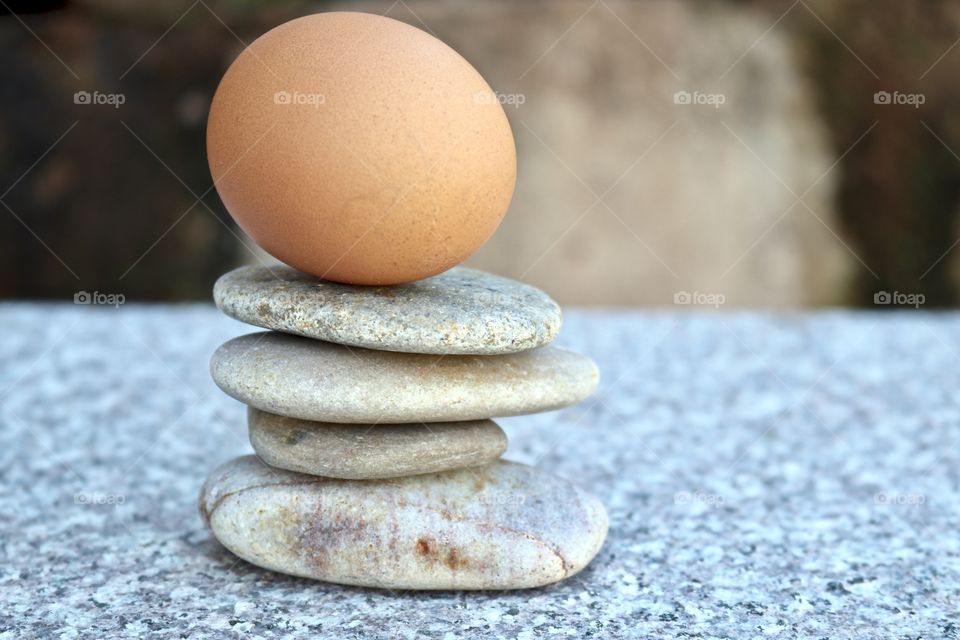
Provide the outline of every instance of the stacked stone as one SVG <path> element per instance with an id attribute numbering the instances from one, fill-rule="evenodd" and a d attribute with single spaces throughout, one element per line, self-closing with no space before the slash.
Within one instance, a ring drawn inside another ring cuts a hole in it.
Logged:
<path id="1" fill-rule="evenodd" d="M 326 282 L 280 265 L 242 268 L 222 276 L 213 289 L 216 304 L 226 315 L 271 331 L 244 335 L 221 345 L 211 360 L 211 374 L 222 391 L 248 405 L 249 437 L 257 455 L 234 459 L 211 473 L 200 495 L 200 510 L 213 535 L 235 554 L 256 565 L 289 574 L 351 585 L 409 589 L 503 589 L 535 587 L 566 578 L 585 567 L 600 549 L 607 533 L 607 516 L 600 501 L 565 481 L 528 466 L 499 459 L 507 447 L 506 435 L 491 418 L 553 410 L 580 402 L 593 392 L 599 376 L 593 362 L 581 354 L 549 345 L 561 326 L 560 307 L 543 292 L 518 282 L 463 267 L 413 283 L 386 287 L 363 287 Z"/>

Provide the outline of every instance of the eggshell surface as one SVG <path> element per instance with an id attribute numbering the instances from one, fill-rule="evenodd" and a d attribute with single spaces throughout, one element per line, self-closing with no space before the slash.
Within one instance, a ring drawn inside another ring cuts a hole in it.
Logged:
<path id="1" fill-rule="evenodd" d="M 387 17 L 353 12 L 333 12 L 307 16 L 285 23 L 264 34 L 241 53 L 223 77 L 212 102 L 207 129 L 208 158 L 214 182 L 224 204 L 241 228 L 269 253 L 300 271 L 335 282 L 380 285 L 408 282 L 437 274 L 463 261 L 492 235 L 508 208 L 516 180 L 516 155 L 512 132 L 496 95 L 475 69 L 450 47 L 426 32 Z"/>

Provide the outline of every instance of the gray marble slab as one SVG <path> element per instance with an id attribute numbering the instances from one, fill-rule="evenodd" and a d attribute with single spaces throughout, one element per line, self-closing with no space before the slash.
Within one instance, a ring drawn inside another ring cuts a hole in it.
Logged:
<path id="1" fill-rule="evenodd" d="M 598 393 L 580 407 L 501 421 L 511 440 L 506 456 L 565 476 L 603 499 L 611 518 L 607 542 L 592 565 L 572 579 L 540 590 L 500 593 L 406 593 L 335 586 L 271 573 L 239 560 L 212 540 L 196 512 L 198 490 L 209 471 L 231 457 L 249 452 L 243 406 L 215 389 L 207 370 L 208 355 L 223 341 L 249 330 L 207 305 L 110 307 L 2 304 L 0 313 L 0 638 L 103 638 L 110 637 L 267 638 L 642 637 L 675 638 L 948 638 L 958 636 L 960 612 L 960 315 L 913 312 L 886 314 L 825 313 L 792 315 L 569 312 L 557 343 L 594 357 L 603 375 Z"/>

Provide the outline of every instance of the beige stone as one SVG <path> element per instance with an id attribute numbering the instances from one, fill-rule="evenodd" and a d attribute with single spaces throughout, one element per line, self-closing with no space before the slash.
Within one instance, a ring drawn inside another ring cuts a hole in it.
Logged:
<path id="1" fill-rule="evenodd" d="M 221 389 L 239 401 L 267 412 L 314 421 L 359 424 L 463 421 L 546 411 L 576 404 L 592 394 L 600 378 L 595 364 L 583 355 L 550 345 L 519 353 L 494 356 L 440 356 L 365 350 L 274 332 L 243 335 L 224 344 L 211 357 L 211 375 Z"/>

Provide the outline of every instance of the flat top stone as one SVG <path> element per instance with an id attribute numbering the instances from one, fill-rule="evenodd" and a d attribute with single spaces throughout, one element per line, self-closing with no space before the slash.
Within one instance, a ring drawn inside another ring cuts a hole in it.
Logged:
<path id="1" fill-rule="evenodd" d="M 546 344 L 553 340 L 562 324 L 560 307 L 543 292 L 529 285 L 481 271 L 460 266 L 438 275 L 414 283 L 385 287 L 355 286 L 323 281 L 283 265 L 241 267 L 222 276 L 214 285 L 214 301 L 223 312 L 236 319 L 256 326 L 352 346 L 391 351 L 437 354 L 464 354 L 487 355 L 518 352 Z"/>
<path id="2" fill-rule="evenodd" d="M 507 449 L 507 438 L 501 428 L 491 420 L 402 424 L 341 424 L 307 421 L 264 412 L 251 407 L 248 411 L 249 436 L 254 449 L 262 460 L 274 467 L 325 477 L 356 479 L 391 478 L 469 467 L 492 462 Z"/>
<path id="3" fill-rule="evenodd" d="M 493 356 L 445 356 L 365 350 L 276 332 L 247 334 L 223 344 L 212 356 L 210 366 L 212 378 L 226 393 L 244 403 L 272 413 L 309 420 L 344 423 L 397 423 L 472 420 L 553 410 L 583 401 L 592 393 L 598 381 L 598 370 L 588 357 L 551 345 L 518 353 Z"/>
<path id="4" fill-rule="evenodd" d="M 396 589 L 514 589 L 541 586 L 576 575 L 595 556 L 607 534 L 608 518 L 600 501 L 564 479 L 527 465 L 501 460 L 480 467 L 382 480 L 347 480 L 324 478 L 270 468 L 253 455 L 231 460 L 212 472 L 200 495 L 200 513 L 222 544 L 254 564 L 286 573 L 344 584 Z"/>
<path id="5" fill-rule="evenodd" d="M 0 303 L 0 421 L 0 538 L 2 542 L 0 625 L 12 638 L 96 638 L 148 636 L 299 638 L 443 638 L 448 634 L 499 638 L 550 637 L 569 629 L 571 638 L 854 638 L 949 637 L 957 615 L 960 450 L 957 446 L 960 314 L 953 312 L 694 313 L 569 311 L 556 344 L 591 355 L 604 373 L 595 399 L 568 410 L 497 421 L 510 437 L 508 457 L 570 480 L 601 499 L 611 517 L 608 537 L 598 556 L 582 573 L 544 589 L 497 593 L 388 593 L 287 577 L 249 565 L 216 543 L 197 515 L 197 493 L 211 471 L 228 459 L 249 453 L 245 407 L 217 390 L 208 373 L 209 355 L 224 341 L 248 330 L 208 305 L 139 305 L 129 302 L 119 309 L 67 304 Z"/>

